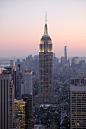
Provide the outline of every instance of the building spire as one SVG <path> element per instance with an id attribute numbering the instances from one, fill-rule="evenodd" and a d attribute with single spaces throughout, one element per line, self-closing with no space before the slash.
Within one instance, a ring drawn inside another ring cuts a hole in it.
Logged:
<path id="1" fill-rule="evenodd" d="M 44 36 L 48 36 L 48 32 L 47 25 L 47 12 L 45 10 L 45 23 L 44 32 Z"/>
<path id="2" fill-rule="evenodd" d="M 47 13 L 45 9 L 45 24 L 47 24 Z"/>

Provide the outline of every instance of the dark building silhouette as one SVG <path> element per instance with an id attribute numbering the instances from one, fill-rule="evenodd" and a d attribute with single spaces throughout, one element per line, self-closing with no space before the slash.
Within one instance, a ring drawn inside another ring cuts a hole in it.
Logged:
<path id="1" fill-rule="evenodd" d="M 0 129 L 13 129 L 13 111 L 14 107 L 13 109 L 14 99 L 14 87 L 13 82 L 11 78 L 11 73 L 10 75 L 11 71 L 10 70 L 10 73 L 8 69 L 6 73 L 6 69 L 1 75 L 0 73 Z"/>

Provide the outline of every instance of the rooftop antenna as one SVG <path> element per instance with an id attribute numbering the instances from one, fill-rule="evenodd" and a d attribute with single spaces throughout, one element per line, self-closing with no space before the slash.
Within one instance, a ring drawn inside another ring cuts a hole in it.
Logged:
<path id="1" fill-rule="evenodd" d="M 47 24 L 47 13 L 45 9 L 45 24 Z"/>

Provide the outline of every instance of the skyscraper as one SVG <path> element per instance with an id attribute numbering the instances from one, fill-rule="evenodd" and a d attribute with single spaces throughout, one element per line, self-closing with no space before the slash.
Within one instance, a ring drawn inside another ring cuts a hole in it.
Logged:
<path id="1" fill-rule="evenodd" d="M 18 118 L 20 122 L 21 128 L 22 129 L 28 129 L 29 128 L 30 129 L 30 127 L 28 127 L 28 120 L 33 120 L 31 119 L 33 115 L 33 99 L 32 95 L 28 95 L 24 94 L 22 96 L 23 99 L 19 100 L 15 99 L 14 102 L 14 106 L 15 118 Z M 32 121 L 29 121 L 29 125 L 31 122 Z M 34 124 L 33 125 L 34 127 Z"/>
<path id="2" fill-rule="evenodd" d="M 16 75 L 16 71 L 15 62 L 13 65 L 13 78 L 14 90 L 15 94 L 14 94 L 16 99 L 17 96 L 17 89 L 16 82 L 17 84 L 16 79 L 17 79 Z"/>
<path id="3" fill-rule="evenodd" d="M 71 128 L 72 129 L 85 129 L 86 127 L 86 78 L 82 79 L 78 79 L 79 78 L 75 79 L 72 79 L 71 83 L 72 82 L 70 86 L 70 110 L 71 120 L 70 118 L 71 126 L 70 124 Z"/>
<path id="4" fill-rule="evenodd" d="M 55 102 L 53 101 L 54 97 L 53 82 L 53 54 L 52 45 L 52 41 L 49 35 L 48 36 L 48 32 L 47 23 L 45 23 L 44 30 L 44 34 L 41 39 L 39 47 L 39 103 L 41 104 L 45 103 L 43 104 L 49 104 Z"/>
<path id="5" fill-rule="evenodd" d="M 20 69 L 20 63 L 18 66 L 18 70 L 17 83 L 17 99 L 21 99 L 21 84 L 24 84 L 24 77 L 21 70 Z"/>
<path id="6" fill-rule="evenodd" d="M 11 74 L 13 74 L 13 60 L 10 60 L 10 64 L 11 70 Z"/>
<path id="7" fill-rule="evenodd" d="M 32 94 L 32 71 L 30 70 L 31 71 L 26 71 L 25 74 L 25 94 Z"/>
<path id="8" fill-rule="evenodd" d="M 64 51 L 65 63 L 67 62 L 67 46 L 65 46 L 64 49 Z"/>
<path id="9" fill-rule="evenodd" d="M 78 57 L 73 57 L 71 61 L 71 65 L 75 65 L 78 64 Z"/>
<path id="10" fill-rule="evenodd" d="M 0 129 L 13 129 L 13 119 L 14 115 L 13 117 L 13 111 L 14 97 L 14 87 L 13 82 L 11 78 L 11 74 L 6 73 L 6 70 L 4 74 L 0 74 Z"/>
<path id="11" fill-rule="evenodd" d="M 14 108 L 15 118 L 19 119 L 21 127 L 21 129 L 25 129 L 25 124 L 27 121 L 25 118 L 25 110 L 26 102 L 22 100 L 16 100 L 15 98 L 14 103 Z"/>

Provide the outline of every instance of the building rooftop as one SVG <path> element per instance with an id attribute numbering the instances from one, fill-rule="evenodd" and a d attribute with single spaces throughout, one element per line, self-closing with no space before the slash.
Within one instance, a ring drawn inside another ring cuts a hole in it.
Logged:
<path id="1" fill-rule="evenodd" d="M 76 86 L 86 86 L 86 78 L 84 77 L 82 78 L 72 78 L 70 84 Z"/>

